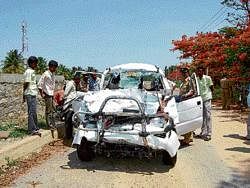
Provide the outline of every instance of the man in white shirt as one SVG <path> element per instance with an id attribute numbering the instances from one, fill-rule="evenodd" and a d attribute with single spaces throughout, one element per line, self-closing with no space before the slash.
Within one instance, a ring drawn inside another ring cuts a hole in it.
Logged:
<path id="1" fill-rule="evenodd" d="M 73 80 L 68 81 L 66 85 L 63 98 L 64 98 L 64 104 L 65 104 L 74 98 L 75 98 L 76 94 L 76 91 L 79 89 L 80 85 L 80 75 L 75 75 L 73 79 Z"/>
<path id="2" fill-rule="evenodd" d="M 39 132 L 39 128 L 37 122 L 37 104 L 36 97 L 38 92 L 36 82 L 36 77 L 35 70 L 37 66 L 38 60 L 35 56 L 30 56 L 28 59 L 28 69 L 25 71 L 24 76 L 23 95 L 23 102 L 27 101 L 28 113 L 28 133 L 32 135 L 37 135 L 41 136 L 41 134 Z"/>
<path id="3" fill-rule="evenodd" d="M 55 127 L 53 119 L 53 113 L 55 109 L 54 107 L 53 98 L 55 86 L 55 72 L 58 66 L 58 64 L 56 61 L 52 60 L 50 61 L 49 62 L 49 66 L 48 70 L 43 73 L 39 81 L 38 86 L 38 87 L 40 94 L 44 100 L 45 102 L 46 109 L 45 110 L 45 115 L 46 121 L 48 128 L 53 129 L 55 129 Z"/>
<path id="4" fill-rule="evenodd" d="M 204 74 L 205 72 L 205 71 L 204 67 L 200 66 L 197 69 L 197 73 L 198 77 L 197 78 L 199 86 L 200 93 L 203 103 L 203 122 L 200 135 L 205 141 L 207 141 L 211 140 L 212 128 L 211 111 L 212 107 L 211 103 L 212 97 L 213 88 L 213 84 L 212 80 L 210 76 Z M 200 63 L 203 64 L 203 62 Z"/>

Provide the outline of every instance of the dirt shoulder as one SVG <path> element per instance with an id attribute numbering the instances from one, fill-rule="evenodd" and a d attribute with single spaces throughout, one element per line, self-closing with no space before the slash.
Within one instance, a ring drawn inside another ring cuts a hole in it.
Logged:
<path id="1" fill-rule="evenodd" d="M 243 186 L 247 184 L 250 186 L 250 142 L 245 139 L 247 128 L 246 122 L 247 120 L 248 111 L 243 112 L 232 110 L 221 110 L 220 111 L 221 107 L 214 106 L 212 114 L 213 120 L 212 119 L 213 125 L 213 138 L 211 142 L 215 147 L 219 156 L 224 163 L 233 170 L 232 178 L 230 182 L 225 182 L 225 185 L 234 185 L 235 182 Z"/>
<path id="2" fill-rule="evenodd" d="M 73 186 L 98 187 L 198 187 L 250 187 L 250 142 L 245 140 L 246 130 L 246 123 L 247 113 L 241 113 L 238 111 L 222 111 L 219 107 L 213 106 L 212 116 L 213 128 L 213 133 L 212 140 L 208 142 L 199 139 L 195 139 L 191 146 L 179 148 L 177 165 L 172 169 L 162 165 L 159 161 L 140 160 L 136 159 L 112 160 L 101 157 L 89 163 L 80 162 L 76 157 L 75 149 L 69 147 L 65 148 L 63 143 L 58 142 L 53 145 L 47 145 L 42 152 L 38 154 L 33 158 L 21 164 L 27 165 L 20 168 L 25 170 L 14 169 L 16 175 L 4 185 L 8 185 L 14 181 L 13 187 L 27 187 L 27 184 L 34 184 L 39 183 L 38 187 L 46 187 L 50 186 L 61 187 Z M 10 178 L 14 175 L 10 172 L 7 177 Z M 195 132 L 199 133 L 199 129 Z M 64 182 L 66 177 L 67 181 Z"/>

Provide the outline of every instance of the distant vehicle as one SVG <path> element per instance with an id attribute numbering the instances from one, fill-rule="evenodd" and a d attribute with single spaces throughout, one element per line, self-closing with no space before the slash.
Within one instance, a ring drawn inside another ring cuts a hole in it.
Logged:
<path id="1" fill-rule="evenodd" d="M 80 160 L 85 161 L 92 160 L 95 154 L 103 154 L 107 156 L 113 155 L 151 157 L 156 156 L 156 154 L 160 154 L 164 163 L 174 166 L 176 162 L 178 149 L 180 145 L 177 135 L 181 135 L 193 131 L 202 126 L 202 100 L 199 94 L 198 84 L 196 84 L 196 94 L 190 99 L 176 103 L 175 98 L 171 96 L 171 91 L 168 80 L 164 76 L 163 71 L 159 68 L 153 65 L 145 64 L 131 63 L 116 66 L 109 68 L 103 72 L 100 83 L 100 91 L 93 92 L 78 96 L 72 103 L 74 114 L 72 118 L 74 124 L 77 128 L 72 145 L 77 148 L 77 153 Z M 164 110 L 168 118 L 157 115 L 160 104 L 160 100 L 164 97 L 169 98 L 168 104 Z M 195 73 L 192 76 L 194 83 L 197 83 Z"/>

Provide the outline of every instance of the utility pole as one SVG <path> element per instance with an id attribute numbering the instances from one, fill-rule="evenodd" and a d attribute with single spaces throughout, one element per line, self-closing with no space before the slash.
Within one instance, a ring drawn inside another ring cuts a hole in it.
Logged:
<path id="1" fill-rule="evenodd" d="M 28 52 L 28 45 L 27 30 L 27 23 L 24 21 L 22 21 L 21 29 L 22 35 L 22 46 L 20 54 L 24 55 L 25 52 Z"/>
<path id="2" fill-rule="evenodd" d="M 27 59 L 26 55 L 27 57 L 28 48 L 28 44 L 27 29 L 27 23 L 24 21 L 22 21 L 21 28 L 22 36 L 22 40 L 21 38 L 22 42 L 22 46 L 20 54 L 21 55 L 24 57 L 24 64 L 27 65 Z"/>

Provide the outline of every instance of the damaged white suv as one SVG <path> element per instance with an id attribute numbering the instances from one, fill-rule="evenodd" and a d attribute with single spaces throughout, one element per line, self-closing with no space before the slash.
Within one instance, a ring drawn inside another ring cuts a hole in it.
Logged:
<path id="1" fill-rule="evenodd" d="M 74 124 L 77 128 L 74 137 L 72 145 L 77 148 L 77 154 L 80 160 L 85 161 L 92 160 L 96 154 L 108 156 L 133 156 L 150 158 L 157 156 L 161 156 L 164 164 L 175 166 L 177 156 L 177 152 L 180 145 L 177 135 L 181 135 L 195 130 L 201 127 L 202 121 L 202 101 L 197 88 L 196 95 L 190 99 L 176 103 L 174 97 L 170 96 L 171 91 L 168 82 L 161 69 L 153 65 L 145 64 L 131 63 L 116 66 L 105 70 L 100 81 L 100 91 L 89 92 L 82 95 L 78 92 L 78 96 L 72 103 L 74 114 L 72 118 Z M 164 111 L 166 113 L 159 113 L 161 99 L 164 97 L 169 99 Z M 195 75 L 191 75 L 194 83 L 197 83 Z"/>

